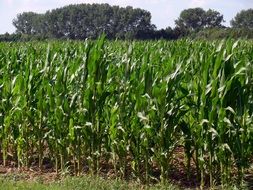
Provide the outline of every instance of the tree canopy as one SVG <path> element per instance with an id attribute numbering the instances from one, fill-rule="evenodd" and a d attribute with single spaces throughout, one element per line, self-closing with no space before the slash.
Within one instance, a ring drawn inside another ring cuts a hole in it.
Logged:
<path id="1" fill-rule="evenodd" d="M 204 9 L 200 8 L 189 8 L 191 9 L 186 9 L 182 11 L 178 19 L 175 21 L 176 27 L 182 30 L 188 31 L 190 32 L 194 31 L 198 31 L 205 28 L 218 27 L 222 27 L 222 22 L 224 22 L 223 17 L 224 16 L 217 11 L 215 11 L 210 9 L 206 11 Z"/>
<path id="2" fill-rule="evenodd" d="M 250 9 L 246 10 L 242 10 L 241 12 L 237 13 L 237 14 L 233 20 L 231 22 L 232 27 L 237 28 L 242 28 L 253 29 L 253 9 Z"/>
<path id="3" fill-rule="evenodd" d="M 76 39 L 93 38 L 98 37 L 101 33 L 105 33 L 108 38 L 133 38 L 143 31 L 155 30 L 155 26 L 151 24 L 151 13 L 142 9 L 135 9 L 129 6 L 125 8 L 122 8 L 118 6 L 111 6 L 107 4 L 80 4 L 78 5 L 71 5 L 49 11 L 44 14 L 39 14 L 31 12 L 25 12 L 18 15 L 13 21 L 17 33 L 28 34 L 35 34 L 46 35 L 51 37 Z"/>
<path id="4" fill-rule="evenodd" d="M 17 17 L 13 20 L 13 24 L 16 28 L 16 33 L 12 34 L 4 34 L 0 35 L 0 41 L 14 41 L 41 40 L 50 38 L 71 39 L 75 39 L 96 38 L 103 33 L 110 39 L 116 39 L 114 38 L 125 39 L 177 39 L 183 37 L 196 38 L 217 39 L 229 37 L 236 38 L 253 38 L 251 34 L 253 29 L 253 9 L 244 10 L 238 13 L 231 22 L 232 28 L 226 27 L 222 25 L 224 21 L 222 14 L 217 11 L 211 9 L 207 10 L 200 8 L 192 8 L 183 10 L 177 20 L 175 20 L 175 28 L 168 27 L 164 29 L 157 30 L 155 25 L 151 24 L 151 13 L 145 10 L 128 6 L 124 8 L 117 6 L 111 6 L 108 4 L 76 4 L 54 9 L 42 14 L 31 12 L 25 12 L 17 15 Z"/>

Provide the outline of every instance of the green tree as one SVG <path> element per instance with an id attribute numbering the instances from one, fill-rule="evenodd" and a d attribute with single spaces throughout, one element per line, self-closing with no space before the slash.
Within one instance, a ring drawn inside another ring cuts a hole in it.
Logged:
<path id="1" fill-rule="evenodd" d="M 18 15 L 16 19 L 14 19 L 13 23 L 16 28 L 18 33 L 25 34 L 37 34 L 46 35 L 50 37 L 59 38 L 81 39 L 90 38 L 96 38 L 104 32 L 108 38 L 135 38 L 145 32 L 154 30 L 155 26 L 151 24 L 151 13 L 142 9 L 135 9 L 129 6 L 125 8 L 122 8 L 118 6 L 111 6 L 108 4 L 80 4 L 78 5 L 71 5 L 49 11 L 44 14 L 38 14 L 30 12 L 26 12 Z"/>
<path id="2" fill-rule="evenodd" d="M 218 28 L 223 27 L 221 28 L 225 27 L 221 24 L 225 21 L 224 20 L 223 15 L 217 11 L 209 9 L 209 10 L 206 11 L 205 16 L 205 23 L 204 27 L 207 28 Z"/>
<path id="3" fill-rule="evenodd" d="M 36 22 L 38 18 L 39 14 L 32 12 L 25 12 L 21 14 L 19 14 L 16 16 L 18 17 L 13 20 L 13 24 L 16 28 L 17 33 L 29 34 L 33 34 L 37 32 L 37 24 Z"/>
<path id="4" fill-rule="evenodd" d="M 223 17 L 219 12 L 210 9 L 207 11 L 203 10 L 205 9 L 199 8 L 191 8 L 182 11 L 179 17 L 175 22 L 176 26 L 176 28 L 181 30 L 185 33 L 194 31 L 198 31 L 205 28 L 218 27 L 222 27 L 222 22 L 224 22 Z"/>
<path id="5" fill-rule="evenodd" d="M 237 14 L 233 20 L 231 22 L 232 27 L 235 28 L 242 28 L 253 29 L 253 9 L 250 9 L 246 10 L 242 10 L 241 12 L 237 13 Z"/>

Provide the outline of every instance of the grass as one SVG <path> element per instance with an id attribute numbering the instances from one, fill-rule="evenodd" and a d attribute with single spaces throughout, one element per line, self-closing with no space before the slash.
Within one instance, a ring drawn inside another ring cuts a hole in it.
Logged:
<path id="1" fill-rule="evenodd" d="M 0 189 L 3 190 L 82 190 L 86 189 L 91 190 L 149 190 L 179 190 L 183 189 L 190 190 L 199 189 L 197 188 L 191 188 L 181 187 L 178 185 L 172 183 L 168 183 L 162 184 L 163 183 L 156 184 L 144 185 L 135 181 L 128 181 L 117 179 L 105 179 L 99 176 L 85 175 L 78 177 L 68 176 L 70 175 L 60 176 L 58 174 L 57 178 L 53 173 L 44 173 L 41 175 L 36 174 L 35 176 L 33 172 L 29 173 L 23 172 L 18 173 L 14 172 L 4 174 L 0 174 Z M 223 189 L 225 190 L 250 190 L 250 187 L 242 186 L 238 187 L 234 184 Z M 212 188 L 213 190 L 217 190 L 221 189 L 220 185 Z"/>
<path id="2" fill-rule="evenodd" d="M 27 180 L 23 179 L 22 175 L 10 175 L 6 176 L 0 176 L 0 189 L 11 190 L 68 190 L 81 190 L 85 189 L 94 190 L 114 190 L 143 189 L 147 189 L 154 190 L 158 189 L 165 190 L 178 190 L 179 188 L 173 185 L 168 184 L 164 185 L 146 186 L 133 182 L 127 183 L 126 181 L 116 180 L 106 180 L 99 177 L 92 176 L 78 177 L 67 177 L 63 179 L 57 181 L 49 182 L 44 182 L 39 178 L 31 180 Z"/>
<path id="3" fill-rule="evenodd" d="M 39 176 L 35 177 L 37 178 L 27 179 L 27 175 L 20 173 L 22 174 L 14 174 L 0 175 L 0 189 L 9 190 L 86 190 L 84 189 L 91 190 L 145 190 L 179 190 L 186 189 L 181 187 L 167 183 L 163 184 L 149 185 L 145 185 L 135 182 L 129 182 L 116 179 L 104 179 L 101 177 L 88 175 L 80 177 L 72 177 L 68 176 L 63 178 L 59 180 L 46 181 Z M 239 187 L 239 188 L 234 185 L 226 188 L 224 190 L 244 190 L 250 189 L 245 187 Z M 221 187 L 212 188 L 215 190 L 221 189 Z M 194 188 L 186 188 L 190 190 L 196 189 Z"/>

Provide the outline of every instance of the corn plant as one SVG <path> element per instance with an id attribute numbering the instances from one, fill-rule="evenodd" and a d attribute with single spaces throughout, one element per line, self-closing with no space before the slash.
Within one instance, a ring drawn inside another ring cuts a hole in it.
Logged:
<path id="1" fill-rule="evenodd" d="M 154 177 L 154 169 L 159 171 L 158 179 L 164 182 L 169 179 L 174 159 L 178 157 L 178 151 L 183 147 L 185 174 L 191 180 L 191 171 L 195 170 L 202 190 L 206 185 L 213 186 L 220 184 L 224 187 L 231 182 L 237 181 L 242 184 L 248 169 L 252 163 L 253 147 L 253 68 L 252 64 L 253 54 L 252 42 L 227 40 L 210 42 L 202 41 L 179 40 L 174 42 L 160 41 L 107 41 L 103 35 L 97 42 L 88 40 L 80 42 L 71 41 L 65 42 L 58 41 L 29 43 L 0 43 L 0 143 L 3 165 L 8 165 L 9 161 L 13 161 L 19 167 L 28 167 L 35 164 L 42 170 L 46 161 L 50 160 L 56 172 L 63 172 L 69 168 L 76 175 L 80 175 L 85 166 L 93 174 L 99 173 L 104 165 L 112 165 L 115 175 L 123 178 L 134 177 L 148 184 Z"/>

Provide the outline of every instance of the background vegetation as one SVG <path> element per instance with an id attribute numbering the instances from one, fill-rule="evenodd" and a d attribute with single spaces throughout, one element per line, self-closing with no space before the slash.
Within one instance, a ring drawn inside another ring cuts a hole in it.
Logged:
<path id="1" fill-rule="evenodd" d="M 252 38 L 253 28 L 252 24 L 253 16 L 253 9 L 243 10 L 237 14 L 231 22 L 232 29 L 223 25 L 223 15 L 217 11 L 210 9 L 206 11 L 201 8 L 191 8 L 182 11 L 178 19 L 175 20 L 175 28 L 168 27 L 164 29 L 157 30 L 155 25 L 151 24 L 151 13 L 142 9 L 135 9 L 129 6 L 125 8 L 122 8 L 118 6 L 111 6 L 108 4 L 80 4 L 78 5 L 71 5 L 51 10 L 43 14 L 28 12 L 21 13 L 13 20 L 13 24 L 16 28 L 16 32 L 13 34 L 8 34 L 8 33 L 0 35 L 0 41 L 25 41 L 34 40 L 57 39 L 66 39 L 83 40 L 87 38 L 92 39 L 97 39 L 103 32 L 108 39 L 139 39 L 143 40 L 150 39 L 162 39 L 173 40 L 181 38 L 202 38 L 209 39 L 234 38 L 242 38 L 247 39 Z"/>

